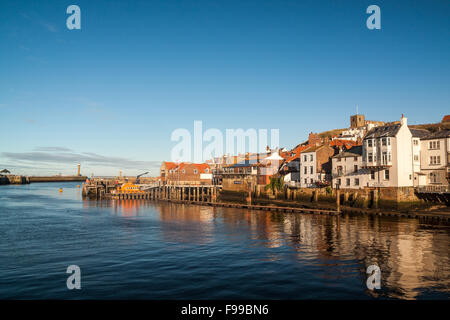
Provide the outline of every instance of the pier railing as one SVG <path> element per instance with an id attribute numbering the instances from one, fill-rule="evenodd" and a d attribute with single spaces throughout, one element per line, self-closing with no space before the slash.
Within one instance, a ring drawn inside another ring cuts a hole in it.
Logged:
<path id="1" fill-rule="evenodd" d="M 450 186 L 448 185 L 430 185 L 426 186 L 420 186 L 416 188 L 417 192 L 420 193 L 450 193 Z"/>

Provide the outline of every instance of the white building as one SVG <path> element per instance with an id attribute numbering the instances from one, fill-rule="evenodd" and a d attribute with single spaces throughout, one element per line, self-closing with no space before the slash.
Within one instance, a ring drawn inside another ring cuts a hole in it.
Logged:
<path id="1" fill-rule="evenodd" d="M 420 146 L 421 150 L 420 163 L 420 167 L 424 182 L 428 185 L 449 185 L 450 171 L 449 167 L 450 161 L 450 130 L 443 130 L 431 134 L 421 139 Z"/>
<path id="2" fill-rule="evenodd" d="M 362 166 L 369 170 L 369 175 L 368 186 L 373 187 L 413 187 L 413 160 L 412 134 L 407 125 L 407 119 L 402 115 L 400 123 L 395 123 L 382 126 L 376 127 L 369 131 L 365 137 L 363 143 L 363 147 Z"/>
<path id="3" fill-rule="evenodd" d="M 313 146 L 308 148 L 301 153 L 300 162 L 300 187 L 304 188 L 307 187 L 315 187 L 317 183 L 324 183 L 331 182 L 331 158 L 334 154 L 334 149 L 327 145 L 323 145 L 319 146 Z"/>
<path id="4" fill-rule="evenodd" d="M 332 157 L 332 187 L 336 189 L 338 185 L 339 188 L 354 189 L 360 189 L 368 185 L 369 177 L 369 170 L 362 167 L 363 162 L 362 159 L 362 146 L 355 146 L 348 150 L 340 153 Z"/>
<path id="5" fill-rule="evenodd" d="M 413 186 L 415 187 L 426 184 L 426 175 L 421 172 L 421 139 L 422 139 L 430 134 L 427 130 L 419 129 L 410 129 L 412 136 L 412 152 L 413 174 Z"/>

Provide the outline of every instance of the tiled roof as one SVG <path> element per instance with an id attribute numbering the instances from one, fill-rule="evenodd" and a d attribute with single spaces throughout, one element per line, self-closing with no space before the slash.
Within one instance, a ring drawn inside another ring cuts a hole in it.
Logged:
<path id="1" fill-rule="evenodd" d="M 173 162 L 169 162 L 166 161 L 162 163 L 165 164 L 167 169 L 169 170 L 173 169 L 177 167 L 177 163 Z"/>
<path id="2" fill-rule="evenodd" d="M 450 115 L 445 115 L 442 120 L 442 122 L 450 122 Z"/>
<path id="3" fill-rule="evenodd" d="M 344 147 L 347 149 L 349 149 L 354 146 L 358 145 L 358 143 L 357 141 L 349 140 L 335 139 L 330 142 L 330 146 L 335 147 L 333 146 L 340 147 Z"/>
<path id="4" fill-rule="evenodd" d="M 245 160 L 238 163 L 226 166 L 225 167 L 231 168 L 248 167 L 257 166 L 257 161 L 253 160 Z"/>
<path id="5" fill-rule="evenodd" d="M 294 160 L 299 158 L 301 153 L 310 146 L 306 145 L 299 144 L 295 149 L 291 150 L 292 156 L 290 156 L 286 158 L 286 162 L 290 162 Z"/>
<path id="6" fill-rule="evenodd" d="M 420 129 L 410 128 L 411 133 L 413 137 L 420 138 L 422 139 L 423 138 L 429 135 L 430 133 L 429 131 L 424 129 Z"/>
<path id="7" fill-rule="evenodd" d="M 396 123 L 396 124 L 381 126 L 373 128 L 368 132 L 364 138 L 365 139 L 373 138 L 388 137 L 395 137 L 399 130 L 401 126 L 400 124 Z"/>
<path id="8" fill-rule="evenodd" d="M 352 157 L 361 156 L 362 154 L 362 146 L 354 146 L 348 150 L 340 153 L 334 156 L 333 158 L 341 158 Z"/>
<path id="9" fill-rule="evenodd" d="M 449 138 L 450 136 L 450 130 L 441 130 L 430 134 L 423 138 L 421 139 L 424 140 L 438 139 L 445 138 Z"/>

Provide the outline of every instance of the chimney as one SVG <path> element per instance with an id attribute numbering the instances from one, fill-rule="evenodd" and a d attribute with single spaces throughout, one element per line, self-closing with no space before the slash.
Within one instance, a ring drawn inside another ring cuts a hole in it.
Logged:
<path id="1" fill-rule="evenodd" d="M 401 121 L 400 121 L 402 126 L 405 125 L 407 125 L 407 118 L 403 115 L 405 114 L 402 114 Z"/>

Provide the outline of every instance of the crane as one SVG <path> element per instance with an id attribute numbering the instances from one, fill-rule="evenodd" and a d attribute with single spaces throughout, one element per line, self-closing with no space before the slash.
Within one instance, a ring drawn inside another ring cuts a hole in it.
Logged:
<path id="1" fill-rule="evenodd" d="M 140 180 L 139 179 L 140 177 L 146 174 L 148 174 L 148 172 L 147 172 L 137 175 L 136 180 L 136 184 L 139 184 Z"/>

